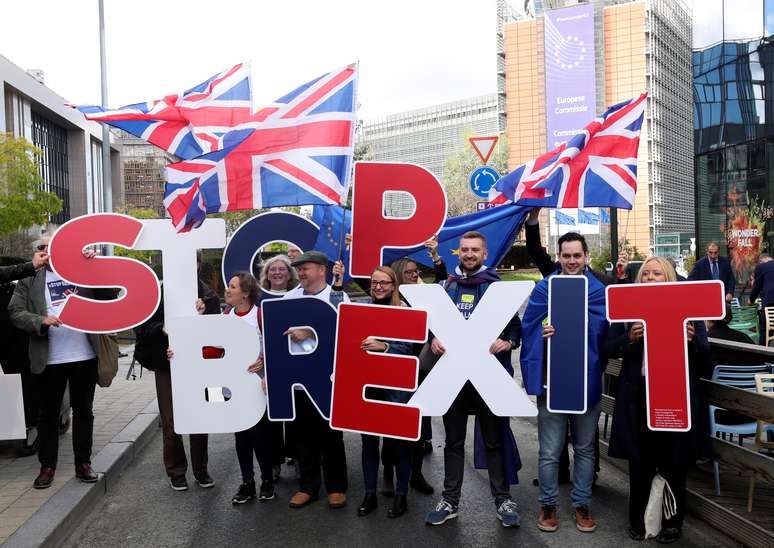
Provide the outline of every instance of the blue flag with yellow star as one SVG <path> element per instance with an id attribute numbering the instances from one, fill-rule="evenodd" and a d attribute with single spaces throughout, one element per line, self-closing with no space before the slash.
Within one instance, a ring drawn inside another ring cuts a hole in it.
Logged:
<path id="1" fill-rule="evenodd" d="M 438 235 L 438 250 L 450 273 L 459 263 L 458 254 L 459 240 L 463 233 L 473 230 L 480 232 L 487 238 L 488 257 L 484 264 L 495 267 L 500 264 L 511 247 L 531 207 L 518 205 L 510 203 L 469 214 L 447 218 Z M 340 235 L 351 232 L 351 212 L 338 206 L 315 206 L 312 221 L 320 226 L 320 231 L 315 249 L 326 253 L 331 260 L 336 260 L 339 256 L 339 247 Z M 384 264 L 388 264 L 406 255 L 421 264 L 432 267 L 432 260 L 424 245 L 408 249 L 384 249 Z M 342 249 L 342 258 L 345 265 L 349 264 L 349 250 Z"/>
<path id="2" fill-rule="evenodd" d="M 325 253 L 331 262 L 341 259 L 345 265 L 349 265 L 349 251 L 346 247 L 344 240 L 345 234 L 351 233 L 351 211 L 338 206 L 315 206 L 313 210 L 312 221 L 319 226 L 318 237 L 314 247 L 315 250 Z M 345 282 L 350 279 L 349 273 L 345 271 Z"/>

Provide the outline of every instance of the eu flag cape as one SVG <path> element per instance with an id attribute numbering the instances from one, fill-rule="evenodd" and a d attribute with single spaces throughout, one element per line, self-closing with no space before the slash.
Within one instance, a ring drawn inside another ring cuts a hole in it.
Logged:
<path id="1" fill-rule="evenodd" d="M 548 314 L 548 278 L 560 274 L 560 270 L 557 271 L 540 281 L 533 290 L 522 320 L 522 345 L 520 359 L 524 387 L 529 395 L 543 395 L 545 391 L 544 358 L 545 345 L 542 335 L 542 323 Z M 595 405 L 601 400 L 601 379 L 605 364 L 602 363 L 603 350 L 608 327 L 606 312 L 605 287 L 588 269 L 583 273 L 588 282 L 588 370 L 587 398 L 589 407 Z"/>

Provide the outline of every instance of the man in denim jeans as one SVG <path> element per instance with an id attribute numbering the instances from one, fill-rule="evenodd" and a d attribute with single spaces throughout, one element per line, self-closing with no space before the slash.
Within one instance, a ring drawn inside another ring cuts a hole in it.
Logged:
<path id="1" fill-rule="evenodd" d="M 523 349 L 521 357 L 522 374 L 527 393 L 538 396 L 539 480 L 539 502 L 541 507 L 537 524 L 540 531 L 555 532 L 558 527 L 557 515 L 559 463 L 569 419 L 574 456 L 571 498 L 574 509 L 576 529 L 583 532 L 592 532 L 597 528 L 589 510 L 595 466 L 595 438 L 600 411 L 601 389 L 601 378 L 604 366 L 601 354 L 608 326 L 605 313 L 605 287 L 587 268 L 588 248 L 583 236 L 576 233 L 567 233 L 558 239 L 559 269 L 537 284 L 530 298 L 523 320 Z M 554 326 L 542 324 L 548 313 L 548 278 L 556 275 L 581 275 L 586 277 L 588 292 L 588 350 L 587 411 L 581 414 L 553 413 L 547 409 L 545 389 L 545 341 L 555 333 Z"/>

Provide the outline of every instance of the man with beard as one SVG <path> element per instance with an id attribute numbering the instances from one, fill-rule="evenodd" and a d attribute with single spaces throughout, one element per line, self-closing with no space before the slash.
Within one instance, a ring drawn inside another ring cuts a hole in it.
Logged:
<path id="1" fill-rule="evenodd" d="M 496 508 L 496 515 L 504 527 L 519 526 L 520 518 L 516 502 L 512 500 L 503 455 L 503 434 L 508 418 L 495 416 L 468 380 L 443 418 L 446 437 L 444 452 L 445 472 L 442 498 L 434 510 L 428 513 L 426 520 L 427 525 L 438 525 L 457 517 L 465 466 L 464 449 L 469 415 L 474 414 L 479 422 L 485 447 L 490 485 Z M 469 231 L 462 235 L 459 247 L 460 265 L 444 284 L 446 292 L 466 319 L 471 315 L 491 283 L 501 280 L 495 269 L 484 265 L 487 255 L 486 237 L 479 232 Z M 516 314 L 496 340 L 491 343 L 490 350 L 507 370 L 512 371 L 510 361 L 511 351 L 520 345 L 521 327 L 519 318 Z M 446 351 L 441 341 L 434 337 L 431 342 L 431 350 L 438 356 Z"/>

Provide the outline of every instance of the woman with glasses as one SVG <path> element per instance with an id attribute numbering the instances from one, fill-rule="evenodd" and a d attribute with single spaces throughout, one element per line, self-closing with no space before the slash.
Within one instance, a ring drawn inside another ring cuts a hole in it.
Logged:
<path id="1" fill-rule="evenodd" d="M 298 276 L 295 270 L 291 266 L 291 262 L 288 256 L 284 255 L 277 255 L 265 260 L 261 271 L 259 284 L 262 290 L 263 295 L 258 301 L 268 298 L 275 298 L 281 296 L 298 285 Z"/>
<path id="2" fill-rule="evenodd" d="M 262 319 L 260 309 L 260 304 L 263 300 L 279 298 L 299 284 L 297 271 L 291 265 L 291 261 L 288 256 L 280 254 L 269 258 L 263 264 L 259 279 L 259 285 L 261 289 L 261 293 L 256 304 L 259 310 L 259 324 L 262 330 Z M 294 465 L 296 456 L 294 446 L 292 432 L 292 425 L 281 422 L 271 422 L 273 458 L 272 475 L 275 482 L 279 480 L 281 471 L 281 465 L 288 459 L 287 465 Z M 287 250 L 297 252 L 296 256 L 300 255 L 300 250 L 294 246 L 290 245 Z"/>
<path id="3" fill-rule="evenodd" d="M 709 439 L 700 417 L 704 416 L 697 398 L 698 393 L 697 380 L 707 357 L 706 331 L 703 322 L 687 322 L 686 335 L 688 343 L 692 428 L 686 432 L 651 431 L 647 425 L 643 323 L 611 323 L 606 348 L 609 358 L 623 358 L 617 391 L 609 449 L 609 456 L 628 459 L 630 488 L 629 505 L 629 534 L 633 540 L 645 540 L 644 516 L 653 478 L 657 472 L 668 482 L 676 501 L 676 513 L 672 518 L 662 520 L 661 530 L 656 539 L 659 543 L 671 543 L 680 539 L 685 510 L 685 486 L 688 469 L 697 459 L 702 439 Z M 667 259 L 653 256 L 641 265 L 635 283 L 660 283 L 677 281 L 676 271 Z"/>
<path id="4" fill-rule="evenodd" d="M 422 437 L 414 443 L 412 449 L 412 458 L 411 487 L 423 494 L 430 495 L 434 494 L 434 488 L 428 483 L 423 474 L 422 469 L 424 455 L 432 452 L 432 428 L 431 417 L 422 417 Z M 394 262 L 391 266 L 395 271 L 399 281 L 399 286 L 403 284 L 414 284 L 421 283 L 418 273 L 418 264 L 407 256 Z M 432 239 L 425 242 L 434 264 L 435 283 L 447 279 L 448 274 L 445 266 L 437 251 L 438 243 L 436 239 Z M 384 483 L 389 493 L 389 487 L 392 483 L 392 465 L 390 467 L 391 455 L 383 453 L 384 475 Z M 412 345 L 412 355 L 419 356 L 425 344 L 419 343 Z M 419 385 L 423 382 L 429 372 L 420 368 L 419 375 Z"/>
<path id="5" fill-rule="evenodd" d="M 411 469 L 411 450 L 412 442 L 384 437 L 383 446 L 391 448 L 395 458 L 395 465 L 397 472 L 397 480 L 392 507 L 388 511 L 388 518 L 397 518 L 407 511 L 407 494 Z M 363 434 L 362 439 L 362 463 L 366 495 L 357 510 L 358 516 L 365 516 L 373 512 L 378 506 L 376 491 L 378 478 L 379 456 L 379 436 Z M 390 267 L 380 266 L 373 271 L 370 281 L 371 304 L 391 306 L 403 306 L 397 289 L 398 281 L 396 274 Z M 361 349 L 365 352 L 381 352 L 397 354 L 411 354 L 411 344 L 397 341 L 386 342 L 369 336 L 361 342 Z M 400 390 L 368 388 L 366 394 L 367 398 L 399 403 L 407 403 L 411 396 L 410 392 Z"/>

